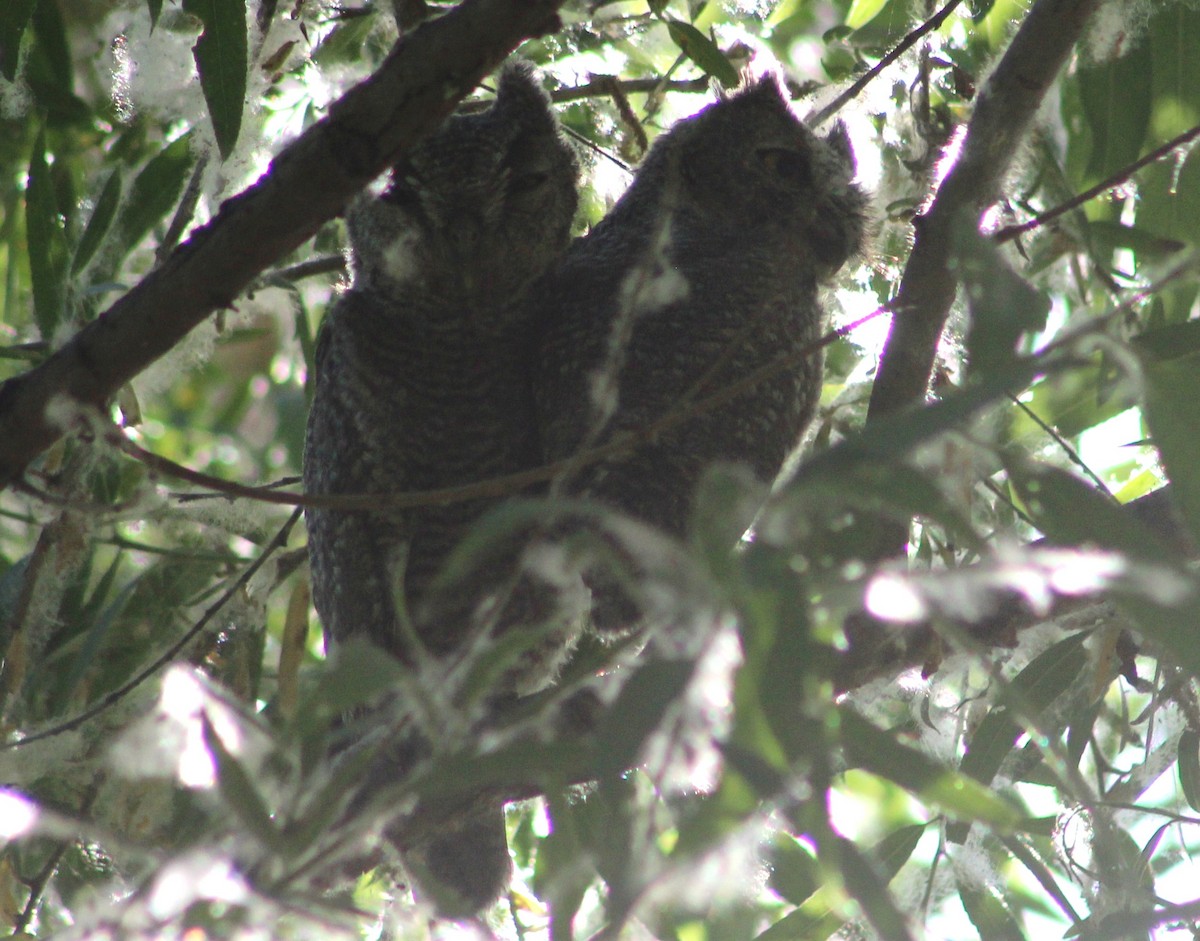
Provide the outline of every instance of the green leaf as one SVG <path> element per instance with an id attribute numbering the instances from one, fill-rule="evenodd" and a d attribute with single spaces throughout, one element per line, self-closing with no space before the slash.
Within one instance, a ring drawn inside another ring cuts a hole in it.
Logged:
<path id="1" fill-rule="evenodd" d="M 1099 254 L 1108 259 L 1117 249 L 1127 249 L 1134 252 L 1139 264 L 1160 262 L 1186 247 L 1184 243 L 1176 239 L 1164 238 L 1142 227 L 1125 225 L 1109 220 L 1095 220 L 1088 225 L 1088 233 Z"/>
<path id="2" fill-rule="evenodd" d="M 151 32 L 157 24 L 162 8 L 162 0 L 146 0 L 151 22 Z"/>
<path id="3" fill-rule="evenodd" d="M 1172 497 L 1194 541 L 1200 537 L 1200 439 L 1195 432 L 1200 426 L 1200 398 L 1196 391 L 1200 381 L 1200 353 L 1179 359 L 1147 362 L 1144 374 L 1145 388 L 1144 415 L 1172 486 Z"/>
<path id="4" fill-rule="evenodd" d="M 1018 703 L 1026 711 L 1036 716 L 1048 707 L 1060 693 L 1070 688 L 1086 665 L 1087 657 L 1082 645 L 1087 635 L 1081 632 L 1056 643 L 1032 661 L 1012 679 L 1002 698 Z M 960 771 L 985 785 L 989 785 L 1020 734 L 1022 726 L 1012 718 L 1008 708 L 998 707 L 989 712 L 970 738 L 967 752 L 960 765 Z"/>
<path id="5" fill-rule="evenodd" d="M 618 775 L 634 765 L 645 741 L 658 727 L 667 709 L 682 694 L 694 673 L 694 662 L 659 660 L 646 663 L 626 683 L 610 709 L 606 711 L 596 732 L 600 757 L 599 775 Z"/>
<path id="6" fill-rule="evenodd" d="M 119 168 L 114 168 L 106 181 L 96 202 L 83 233 L 75 249 L 70 269 L 72 274 L 76 274 L 82 270 L 92 258 L 110 229 L 115 218 L 122 194 L 122 176 Z"/>
<path id="7" fill-rule="evenodd" d="M 1033 474 L 1021 468 L 1012 468 L 1009 473 L 1037 526 L 1054 542 L 1065 546 L 1086 543 L 1123 552 L 1131 563 L 1109 590 L 1145 634 L 1170 651 L 1179 664 L 1200 676 L 1200 649 L 1195 642 L 1195 624 L 1200 615 L 1200 599 L 1189 576 L 1177 568 L 1178 555 L 1154 531 L 1065 471 L 1040 468 Z"/>
<path id="8" fill-rule="evenodd" d="M 396 688 L 403 678 L 403 669 L 393 657 L 382 653 L 378 647 L 363 638 L 353 638 L 337 645 L 336 654 L 328 660 L 317 685 L 309 711 L 319 710 L 322 715 L 329 717 L 337 716 L 368 703 L 389 690 Z"/>
<path id="9" fill-rule="evenodd" d="M 879 866 L 889 881 L 895 877 L 911 856 L 927 828 L 927 824 L 913 824 L 901 828 L 889 834 L 873 847 L 872 854 L 877 861 Z"/>
<path id="10" fill-rule="evenodd" d="M 1030 285 L 1010 267 L 994 242 L 980 234 L 973 218 L 963 215 L 955 229 L 954 250 L 950 261 L 951 267 L 963 285 L 970 317 L 967 335 L 968 363 L 972 373 L 991 372 L 1010 363 L 1016 356 L 1018 342 L 1022 335 L 1044 329 L 1050 308 L 1050 300 Z"/>
<path id="11" fill-rule="evenodd" d="M 816 892 L 823 882 L 819 864 L 809 849 L 787 833 L 775 833 L 771 848 L 769 860 L 769 883 L 772 889 L 791 903 L 799 905 Z"/>
<path id="12" fill-rule="evenodd" d="M 1200 319 L 1170 325 L 1146 332 L 1131 338 L 1135 348 L 1157 363 L 1192 356 L 1200 352 Z"/>
<path id="13" fill-rule="evenodd" d="M 1182 165 L 1173 160 L 1159 161 L 1139 173 L 1137 216 L 1138 227 L 1166 240 L 1188 244 L 1194 247 L 1200 243 L 1200 158 L 1194 147 L 1183 159 Z M 1145 261 L 1155 261 L 1152 256 Z"/>
<path id="14" fill-rule="evenodd" d="M 891 877 L 878 872 L 874 864 L 849 840 L 840 839 L 838 857 L 841 866 L 841 873 L 846 890 L 859 904 L 878 937 L 903 941 L 912 938 L 906 922 L 887 889 L 887 883 Z"/>
<path id="15" fill-rule="evenodd" d="M 48 68 L 48 76 L 61 92 L 71 94 L 73 85 L 73 68 L 63 20 L 57 4 L 48 0 L 38 3 L 33 15 L 32 22 L 39 49 L 45 57 Z"/>
<path id="16" fill-rule="evenodd" d="M 848 40 L 851 45 L 866 49 L 881 49 L 894 45 L 912 28 L 914 0 L 887 0 L 866 20 L 866 14 L 870 12 L 866 4 L 854 20 L 862 20 Z"/>
<path id="17" fill-rule="evenodd" d="M 250 775 L 227 748 L 213 727 L 207 712 L 201 712 L 204 742 L 216 764 L 218 788 L 225 803 L 234 813 L 245 829 L 268 848 L 279 849 L 283 844 L 280 832 L 276 829 L 266 804 L 255 785 Z"/>
<path id="18" fill-rule="evenodd" d="M 960 899 L 973 925 L 979 933 L 980 941 L 1026 941 L 1018 923 L 1009 909 L 991 887 L 972 884 L 959 880 L 958 885 Z"/>
<path id="19" fill-rule="evenodd" d="M 853 0 L 845 20 L 846 26 L 856 30 L 871 21 L 884 7 L 887 0 Z"/>
<path id="20" fill-rule="evenodd" d="M 571 806 L 559 792 L 547 796 L 552 823 L 551 832 L 538 845 L 534 883 L 538 895 L 549 903 L 551 915 L 551 938 L 557 939 L 572 939 L 572 923 L 585 897 L 593 876 L 591 866 L 579 865 L 586 857 L 576 822 L 576 807 Z"/>
<path id="21" fill-rule="evenodd" d="M 314 848 L 323 833 L 344 813 L 352 795 L 358 791 L 378 756 L 379 748 L 373 747 L 349 748 L 339 754 L 333 762 L 333 772 L 321 787 L 308 789 L 302 811 L 289 820 L 280 835 L 280 850 L 286 858 L 294 858 Z"/>
<path id="22" fill-rule="evenodd" d="M 668 19 L 667 24 L 670 37 L 689 59 L 707 74 L 717 79 L 727 88 L 732 88 L 738 85 L 739 81 L 736 70 L 714 42 L 692 25 L 678 20 Z"/>
<path id="23" fill-rule="evenodd" d="M 114 601 L 95 617 L 79 650 L 62 684 L 62 695 L 64 699 L 72 694 L 76 686 L 94 663 L 111 628 L 121 614 L 137 586 L 137 581 L 131 581 L 122 588 Z M 105 576 L 110 582 L 120 561 L 119 555 L 114 560 Z"/>
<path id="24" fill-rule="evenodd" d="M 1008 829 L 1016 825 L 1020 818 L 1018 811 L 1007 802 L 976 781 L 941 765 L 920 751 L 897 741 L 894 735 L 876 727 L 848 706 L 838 708 L 842 726 L 842 739 L 848 763 L 894 782 L 912 793 L 924 802 L 937 806 L 951 815 Z"/>
<path id="25" fill-rule="evenodd" d="M 1190 729 L 1181 734 L 1178 746 L 1178 775 L 1182 792 L 1190 807 L 1194 810 L 1200 811 L 1200 734 Z"/>
<path id="26" fill-rule="evenodd" d="M 212 121 L 218 148 L 223 159 L 230 155 L 239 135 L 246 93 L 248 61 L 247 33 L 245 0 L 183 0 L 184 11 L 198 17 L 204 25 L 204 29 L 193 50 L 203 92 Z"/>
<path id="27" fill-rule="evenodd" d="M 1177 556 L 1154 531 L 1126 510 L 1067 471 L 1046 465 L 1009 467 L 1010 479 L 1019 493 L 1035 523 L 1054 545 L 1069 546 L 1086 544 L 1122 552 L 1133 558 L 1153 563 L 1173 564 Z"/>
<path id="28" fill-rule="evenodd" d="M 1137 159 L 1147 136 L 1152 109 L 1151 92 L 1151 45 L 1143 41 L 1129 52 L 1105 63 L 1080 70 L 1077 79 L 1083 108 L 1092 136 L 1092 145 L 1085 175 L 1088 182 L 1103 179 Z"/>
<path id="29" fill-rule="evenodd" d="M 1157 140 L 1167 141 L 1200 122 L 1200 58 L 1195 54 L 1200 45 L 1200 9 L 1190 4 L 1168 3 L 1152 18 L 1147 34 L 1141 41 L 1152 53 L 1153 100 L 1152 131 Z"/>
<path id="30" fill-rule="evenodd" d="M 772 848 L 770 885 L 784 898 L 801 907 L 776 923 L 758 936 L 757 941 L 816 941 L 827 938 L 846 921 L 836 913 L 833 901 L 836 894 L 822 873 L 820 865 L 809 850 L 789 836 L 779 833 Z M 835 844 L 837 857 L 842 867 L 845 886 L 855 897 L 866 896 L 867 901 L 879 902 L 885 893 L 881 888 L 891 881 L 911 855 L 925 830 L 925 825 L 918 824 L 901 828 L 885 837 L 872 847 L 869 858 L 857 852 L 848 841 L 840 840 Z M 907 937 L 907 929 L 888 897 L 873 915 L 874 922 L 894 922 L 890 931 L 878 933 L 881 937 L 898 938 Z"/>
<path id="31" fill-rule="evenodd" d="M 45 148 L 45 130 L 38 132 L 30 160 L 26 193 L 26 227 L 35 316 L 42 337 L 48 341 L 52 338 L 65 313 L 66 244 L 62 221 L 59 213 Z"/>
<path id="32" fill-rule="evenodd" d="M 152 228 L 166 217 L 177 204 L 195 160 L 191 147 L 191 135 L 187 134 L 165 146 L 135 177 L 119 216 L 114 242 L 116 264 L 135 248 Z"/>
<path id="33" fill-rule="evenodd" d="M 39 0 L 6 0 L 0 7 L 0 72 L 7 81 L 11 82 L 15 80 L 21 41 Z"/>

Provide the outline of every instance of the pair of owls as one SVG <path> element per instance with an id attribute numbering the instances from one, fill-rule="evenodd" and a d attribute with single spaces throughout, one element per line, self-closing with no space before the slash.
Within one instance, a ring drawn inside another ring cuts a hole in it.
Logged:
<path id="1" fill-rule="evenodd" d="M 306 439 L 304 481 L 310 494 L 389 493 L 469 484 L 565 458 L 624 433 L 639 432 L 677 408 L 731 384 L 781 355 L 807 348 L 822 332 L 817 285 L 856 251 L 862 238 L 864 195 L 851 183 L 855 166 L 843 129 L 818 139 L 792 113 L 776 81 L 762 80 L 679 123 L 658 139 L 621 200 L 590 234 L 567 245 L 577 202 L 577 162 L 530 70 L 512 66 L 502 74 L 494 104 L 485 112 L 452 117 L 394 168 L 390 186 L 379 196 L 360 199 L 347 213 L 354 283 L 327 316 L 318 345 L 316 390 Z M 451 594 L 430 590 L 449 552 L 490 504 L 477 500 L 403 510 L 307 510 L 314 601 L 330 645 L 363 634 L 411 667 L 462 651 L 487 619 L 492 631 L 509 631 L 552 616 L 535 576 L 523 570 L 527 544 L 493 546 L 485 574 Z M 632 450 L 571 468 L 559 492 L 588 498 L 680 537 L 686 530 L 692 493 L 705 467 L 717 460 L 745 462 L 763 481 L 773 480 L 813 414 L 821 385 L 821 360 L 817 354 L 715 408 L 698 411 Z M 482 806 L 418 851 L 422 867 L 473 911 L 491 902 L 505 885 L 509 867 L 500 808 Z M 507 692 L 548 682 L 572 638 L 543 626 L 520 671 L 506 675 Z M 584 572 L 593 596 L 591 619 L 598 631 L 626 628 L 639 614 L 608 572 Z"/>

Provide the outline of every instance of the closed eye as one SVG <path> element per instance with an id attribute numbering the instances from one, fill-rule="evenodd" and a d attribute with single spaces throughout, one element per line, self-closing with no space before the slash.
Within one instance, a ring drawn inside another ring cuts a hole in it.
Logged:
<path id="1" fill-rule="evenodd" d="M 766 171 L 783 181 L 795 185 L 803 185 L 810 184 L 812 180 L 810 164 L 805 155 L 795 150 L 774 147 L 758 149 L 757 154 L 758 161 Z"/>

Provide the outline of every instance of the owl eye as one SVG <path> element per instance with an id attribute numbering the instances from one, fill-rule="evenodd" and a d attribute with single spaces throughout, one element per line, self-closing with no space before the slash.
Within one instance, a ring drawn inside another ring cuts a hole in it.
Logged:
<path id="1" fill-rule="evenodd" d="M 538 188 L 546 183 L 549 178 L 547 173 L 534 171 L 512 175 L 509 185 L 510 193 L 524 193 Z"/>
<path id="2" fill-rule="evenodd" d="M 808 160 L 799 152 L 783 148 L 764 148 L 757 151 L 758 160 L 766 171 L 784 181 L 793 184 L 807 184 L 811 182 L 811 170 Z"/>

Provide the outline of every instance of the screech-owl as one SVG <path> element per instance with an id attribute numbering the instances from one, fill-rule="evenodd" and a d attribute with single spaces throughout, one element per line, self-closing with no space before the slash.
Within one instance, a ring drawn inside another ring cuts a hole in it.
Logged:
<path id="1" fill-rule="evenodd" d="M 852 181 L 856 168 L 845 129 L 839 124 L 824 140 L 813 134 L 791 111 L 778 83 L 768 77 L 678 123 L 657 140 L 628 189 L 601 224 L 577 243 L 529 297 L 539 312 L 535 392 L 545 457 L 554 461 L 572 456 L 584 445 L 606 443 L 617 433 L 643 431 L 665 415 L 727 387 L 778 357 L 800 352 L 821 337 L 823 316 L 817 286 L 861 248 L 866 197 Z M 698 413 L 639 445 L 634 453 L 582 466 L 566 480 L 566 493 L 591 497 L 679 538 L 685 534 L 695 489 L 705 467 L 717 461 L 743 462 L 765 483 L 774 480 L 813 416 L 822 383 L 823 358 L 815 352 L 723 404 Z M 638 609 L 608 574 L 592 571 L 593 623 L 601 631 L 628 627 Z"/>
<path id="2" fill-rule="evenodd" d="M 528 310 L 516 304 L 524 291 L 566 248 L 577 203 L 577 161 L 529 68 L 515 65 L 502 72 L 494 104 L 485 111 L 452 116 L 431 136 L 417 144 L 392 171 L 390 184 L 381 195 L 363 195 L 347 211 L 353 282 L 327 315 L 318 340 L 315 395 L 309 418 L 304 457 L 304 486 L 310 494 L 384 493 L 442 488 L 488 479 L 539 464 L 529 365 Z M 490 502 L 476 501 L 401 510 L 346 511 L 306 509 L 314 603 L 323 623 L 327 646 L 363 635 L 413 668 L 419 659 L 401 625 L 397 599 L 402 598 L 420 643 L 433 656 L 453 654 L 471 631 L 472 596 L 451 613 L 424 614 L 426 590 L 450 551 Z M 508 860 L 501 814 L 493 805 L 461 822 L 461 833 L 433 841 L 421 854 L 430 870 L 475 909 L 495 898 L 507 877 Z"/>

